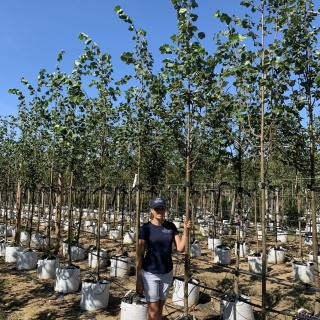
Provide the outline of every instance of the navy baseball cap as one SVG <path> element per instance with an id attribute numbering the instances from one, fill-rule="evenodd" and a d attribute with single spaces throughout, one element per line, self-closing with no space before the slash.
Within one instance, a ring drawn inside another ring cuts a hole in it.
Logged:
<path id="1" fill-rule="evenodd" d="M 159 206 L 167 207 L 166 202 L 162 197 L 156 197 L 158 198 L 153 198 L 150 203 L 150 207 L 153 208 L 155 208 Z"/>

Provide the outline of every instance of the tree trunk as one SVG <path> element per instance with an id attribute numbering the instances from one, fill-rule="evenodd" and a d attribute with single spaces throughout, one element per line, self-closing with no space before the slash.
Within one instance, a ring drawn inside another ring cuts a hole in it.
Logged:
<path id="1" fill-rule="evenodd" d="M 60 172 L 58 175 L 58 186 L 56 202 L 56 218 L 55 222 L 56 236 L 58 240 L 55 247 L 55 254 L 58 254 L 60 248 L 61 230 L 61 222 L 62 202 L 62 175 Z"/>
<path id="2" fill-rule="evenodd" d="M 135 238 L 136 244 L 136 260 L 138 259 L 139 245 L 139 240 L 140 220 L 140 207 L 141 193 L 140 184 L 141 164 L 141 147 L 139 142 L 138 151 L 138 163 L 137 170 L 138 168 L 136 184 L 138 187 L 137 186 L 136 197 L 136 211 L 135 209 L 136 215 L 136 234 Z"/>
<path id="3" fill-rule="evenodd" d="M 190 185 L 191 181 L 190 180 L 191 176 L 190 171 L 190 128 L 191 124 L 190 113 L 190 105 L 189 108 L 187 127 L 187 148 L 186 171 L 186 199 L 185 197 L 186 205 L 186 221 L 190 221 Z M 190 235 L 189 229 L 185 229 L 185 239 L 186 243 L 185 248 L 185 263 L 184 286 L 184 316 L 187 317 L 188 315 L 188 284 L 190 272 L 190 238 L 189 233 Z"/>
<path id="4" fill-rule="evenodd" d="M 20 177 L 21 171 L 21 165 L 19 165 L 19 178 L 17 187 L 16 202 L 16 212 L 17 216 L 16 221 L 16 227 L 15 242 L 16 246 L 19 246 L 20 244 L 20 237 L 21 219 L 22 200 L 22 190 L 21 186 L 22 182 Z"/>
<path id="5" fill-rule="evenodd" d="M 70 174 L 70 184 L 69 188 L 68 207 L 68 257 L 69 267 L 72 263 L 71 250 L 71 233 L 72 235 L 71 229 L 72 211 L 72 200 L 73 192 L 72 188 L 73 180 L 73 171 L 71 171 Z"/>
<path id="6" fill-rule="evenodd" d="M 264 175 L 265 167 L 264 161 L 265 147 L 265 137 L 264 132 L 265 128 L 264 109 L 264 91 L 265 89 L 263 85 L 261 88 L 261 115 L 260 138 L 260 180 L 262 184 L 261 189 L 261 216 L 262 238 L 262 320 L 266 320 L 266 300 L 267 294 L 266 285 L 267 265 L 266 244 L 265 223 L 266 201 L 265 203 L 266 193 L 265 173 Z M 261 21 L 262 39 L 262 55 L 261 59 L 262 71 L 261 79 L 264 80 L 265 76 L 264 71 L 264 11 L 265 0 L 262 0 L 262 17 Z"/>
<path id="7" fill-rule="evenodd" d="M 101 253 L 100 244 L 100 231 L 101 223 L 102 203 L 102 193 L 103 173 L 103 169 L 102 171 L 103 165 L 103 161 L 101 157 L 101 166 L 100 173 L 99 186 L 100 186 L 98 198 L 98 216 L 97 235 L 97 265 L 96 269 L 97 273 L 97 281 L 100 280 L 100 251 Z"/>

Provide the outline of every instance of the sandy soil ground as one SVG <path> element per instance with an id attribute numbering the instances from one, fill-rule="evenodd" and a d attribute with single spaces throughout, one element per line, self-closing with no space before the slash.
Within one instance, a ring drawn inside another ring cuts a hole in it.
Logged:
<path id="1" fill-rule="evenodd" d="M 120 305 L 122 299 L 128 291 L 135 289 L 135 279 L 133 266 L 131 276 L 115 277 L 110 277 L 110 264 L 101 268 L 101 277 L 105 278 L 111 282 L 108 309 L 92 311 L 84 311 L 80 309 L 81 289 L 77 293 L 67 294 L 54 293 L 54 279 L 46 280 L 38 279 L 36 270 L 21 271 L 17 270 L 14 263 L 6 263 L 4 257 L 0 257 L 0 319 L 18 320 L 37 319 L 106 319 L 115 320 L 120 319 L 121 313 Z M 235 277 L 234 271 L 236 259 L 233 249 L 231 264 L 227 266 L 218 265 L 214 263 L 214 252 L 208 249 L 207 238 L 201 235 L 197 226 L 195 236 L 201 245 L 201 256 L 191 258 L 191 276 L 200 281 L 200 291 L 198 304 L 190 306 L 189 313 L 193 315 L 198 319 L 219 319 L 220 313 L 220 299 L 223 293 L 233 292 Z M 282 264 L 268 264 L 267 298 L 268 306 L 268 318 L 286 319 L 290 314 L 294 314 L 299 308 L 313 309 L 314 293 L 310 288 L 312 284 L 304 285 L 293 281 L 292 272 L 292 261 L 298 255 L 299 241 L 297 236 L 291 235 L 287 243 L 281 244 L 286 251 L 286 261 Z M 261 277 L 245 273 L 249 271 L 247 257 L 242 257 L 240 261 L 240 265 L 239 290 L 249 295 L 252 303 L 257 305 L 253 308 L 256 320 L 260 318 L 261 292 Z M 135 245 L 125 245 L 121 251 L 120 243 L 103 237 L 101 241 L 101 247 L 108 250 L 108 258 L 127 251 L 132 260 L 132 264 L 134 267 L 135 251 Z M 164 312 L 164 319 L 173 320 L 183 313 L 183 307 L 172 303 L 173 285 Z M 184 254 L 174 253 L 174 275 L 178 276 L 184 274 Z M 73 262 L 80 267 L 82 281 L 87 275 L 93 274 L 94 270 L 88 267 L 88 260 Z M 248 229 L 246 241 L 250 243 L 251 251 L 256 250 L 257 246 L 253 229 Z M 95 238 L 87 234 L 83 233 L 81 240 L 87 249 L 89 245 L 95 245 Z M 235 235 L 222 236 L 222 242 L 234 247 Z M 308 246 L 303 245 L 304 259 L 312 249 Z M 60 266 L 68 265 L 68 261 L 63 257 L 61 252 L 60 257 L 61 261 Z M 274 237 L 271 233 L 268 237 L 269 247 L 274 243 Z"/>

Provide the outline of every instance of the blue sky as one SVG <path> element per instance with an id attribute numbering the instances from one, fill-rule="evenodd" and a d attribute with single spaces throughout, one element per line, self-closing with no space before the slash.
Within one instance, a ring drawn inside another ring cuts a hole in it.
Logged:
<path id="1" fill-rule="evenodd" d="M 83 32 L 90 36 L 100 47 L 102 51 L 111 54 L 115 72 L 115 77 L 130 73 L 131 69 L 120 60 L 121 53 L 125 51 L 132 51 L 134 44 L 131 39 L 134 33 L 128 31 L 129 25 L 120 20 L 114 10 L 115 6 L 120 5 L 125 12 L 130 15 L 137 28 L 141 28 L 147 31 L 147 37 L 149 44 L 149 49 L 154 55 L 155 60 L 160 61 L 164 58 L 160 55 L 158 48 L 165 43 L 171 43 L 170 36 L 176 32 L 176 24 L 175 11 L 170 0 L 94 0 L 90 1 L 78 0 L 31 0 L 27 1 L 19 0 L 1 0 L 0 11 L 0 27 L 2 31 L 2 43 L 0 53 L 0 60 L 2 64 L 0 75 L 0 116 L 17 115 L 17 107 L 18 101 L 16 96 L 8 94 L 8 88 L 14 88 L 23 89 L 27 93 L 20 80 L 22 76 L 32 84 L 36 84 L 38 73 L 43 67 L 50 73 L 54 71 L 57 56 L 61 49 L 65 51 L 62 67 L 62 71 L 69 73 L 72 71 L 73 62 L 83 51 L 84 43 L 78 39 L 78 35 Z M 232 14 L 241 15 L 244 10 L 240 5 L 240 0 L 198 0 L 199 8 L 194 12 L 200 16 L 197 25 L 200 31 L 206 32 L 206 38 L 203 43 L 208 49 L 213 46 L 212 36 L 222 28 L 221 23 L 212 16 L 218 10 Z"/>

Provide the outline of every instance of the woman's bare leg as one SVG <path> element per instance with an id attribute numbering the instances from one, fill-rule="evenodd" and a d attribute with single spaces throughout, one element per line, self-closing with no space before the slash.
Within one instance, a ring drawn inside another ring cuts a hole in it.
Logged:
<path id="1" fill-rule="evenodd" d="M 148 302 L 148 309 L 147 320 L 162 320 L 162 315 L 163 309 L 165 302 L 165 300 L 160 300 L 156 302 Z"/>

